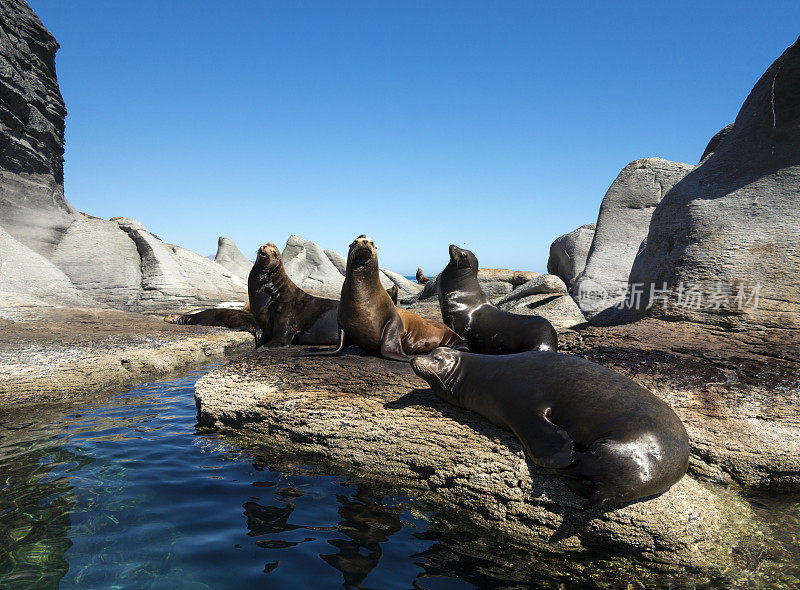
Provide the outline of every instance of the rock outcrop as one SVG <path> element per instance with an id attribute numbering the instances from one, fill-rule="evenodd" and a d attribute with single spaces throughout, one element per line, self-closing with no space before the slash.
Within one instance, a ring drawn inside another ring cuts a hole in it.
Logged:
<path id="1" fill-rule="evenodd" d="M 292 234 L 288 239 L 282 254 L 285 269 L 287 274 L 299 288 L 338 300 L 344 280 L 344 276 L 331 261 L 319 245 L 313 242 Z"/>
<path id="2" fill-rule="evenodd" d="M 732 126 L 716 143 L 700 164 L 667 193 L 653 214 L 646 245 L 633 268 L 630 281 L 661 290 L 650 302 L 653 306 L 647 313 L 658 317 L 718 325 L 739 330 L 782 328 L 800 329 L 800 222 L 800 100 L 800 43 L 799 39 L 779 57 L 758 81 L 745 101 Z"/>
<path id="3" fill-rule="evenodd" d="M 195 387 L 199 422 L 206 426 L 240 431 L 276 447 L 308 453 L 325 460 L 352 467 L 372 478 L 415 487 L 438 505 L 460 509 L 471 521 L 526 544 L 546 546 L 549 551 L 581 552 L 589 547 L 684 566 L 728 567 L 737 536 L 752 522 L 747 504 L 686 477 L 663 495 L 603 513 L 585 508 L 585 501 L 570 491 L 564 483 L 527 462 L 518 439 L 478 415 L 442 402 L 412 373 L 408 364 L 350 355 L 334 359 L 309 358 L 303 348 L 257 352 L 210 372 Z"/>
<path id="4" fill-rule="evenodd" d="M 536 277 L 517 287 L 513 291 L 496 302 L 499 309 L 522 315 L 539 315 L 548 319 L 559 332 L 585 323 L 585 319 L 574 300 L 566 292 L 566 285 L 558 276 L 547 274 Z"/>
<path id="5" fill-rule="evenodd" d="M 594 237 L 596 224 L 592 223 L 580 227 L 567 234 L 560 236 L 551 245 L 547 268 L 548 273 L 557 276 L 563 280 L 569 290 L 572 286 L 575 279 L 584 270 L 589 251 Z"/>
<path id="6" fill-rule="evenodd" d="M 572 287 L 572 294 L 584 315 L 594 324 L 605 325 L 618 322 L 622 312 L 618 306 L 626 298 L 632 265 L 647 234 L 653 212 L 667 191 L 680 180 L 692 169 L 692 165 L 672 162 L 659 158 L 648 158 L 632 162 L 623 169 L 607 191 L 601 205 L 593 240 L 583 272 L 576 278 Z"/>
<path id="7" fill-rule="evenodd" d="M 216 255 L 214 261 L 221 265 L 233 274 L 246 282 L 252 269 L 253 263 L 240 251 L 232 240 L 221 235 L 218 240 L 218 246 Z"/>
<path id="8" fill-rule="evenodd" d="M 64 121 L 66 111 L 56 78 L 55 57 L 59 45 L 24 1 L 0 0 L 0 224 L 3 230 L 2 241 L 9 246 L 0 251 L 0 266 L 4 267 L 1 291 L 17 293 L 13 299 L 18 305 L 29 305 L 38 300 L 51 304 L 109 306 L 132 310 L 160 311 L 178 306 L 213 306 L 226 301 L 244 301 L 246 294 L 245 282 L 218 265 L 184 249 L 164 244 L 136 221 L 121 218 L 106 221 L 78 212 L 64 197 L 63 185 Z M 11 296 L 4 299 L 4 306 L 11 306 Z M 63 294 L 59 304 L 58 290 Z"/>

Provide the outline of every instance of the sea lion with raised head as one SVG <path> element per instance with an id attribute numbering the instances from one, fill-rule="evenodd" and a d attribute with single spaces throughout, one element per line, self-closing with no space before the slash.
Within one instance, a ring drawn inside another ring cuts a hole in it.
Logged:
<path id="1" fill-rule="evenodd" d="M 338 342 L 337 311 L 340 303 L 336 300 L 312 295 L 297 287 L 285 271 L 280 251 L 274 243 L 270 242 L 259 248 L 256 261 L 248 278 L 249 305 L 252 313 L 263 331 L 263 336 L 257 347 L 267 343 L 270 347 L 287 346 L 292 343 L 301 344 L 334 344 Z M 397 285 L 388 291 L 394 291 L 395 302 L 397 295 Z"/>
<path id="2" fill-rule="evenodd" d="M 570 487 L 588 498 L 591 506 L 627 502 L 661 493 L 680 480 L 687 471 L 689 456 L 689 439 L 681 420 L 667 404 L 636 382 L 608 368 L 575 356 L 547 351 L 534 351 L 502 356 L 481 355 L 440 348 L 427 356 L 415 358 L 411 364 L 414 371 L 445 401 L 481 414 L 496 425 L 514 433 L 532 462 L 563 478 Z"/>
<path id="3" fill-rule="evenodd" d="M 368 352 L 378 353 L 385 358 L 404 361 L 410 360 L 408 355 L 426 354 L 440 346 L 459 345 L 462 341 L 458 335 L 442 323 L 427 319 L 395 305 L 380 283 L 377 250 L 372 239 L 362 234 L 350 244 L 345 276 L 338 313 L 339 345 L 335 350 L 322 353 L 330 355 L 340 355 L 349 344 L 356 344 Z"/>
<path id="4" fill-rule="evenodd" d="M 437 290 L 442 316 L 445 323 L 465 340 L 471 352 L 486 354 L 509 354 L 531 350 L 555 350 L 557 346 L 557 333 L 548 320 L 540 316 L 529 316 L 510 313 L 500 310 L 490 301 L 481 288 L 477 276 L 479 268 L 477 259 L 471 251 L 449 245 L 450 261 L 438 278 Z"/>
<path id="5" fill-rule="evenodd" d="M 259 346 L 259 342 L 263 339 L 263 332 L 255 318 L 249 311 L 224 308 L 210 308 L 196 313 L 178 314 L 170 314 L 164 317 L 165 322 L 182 325 L 197 325 L 225 327 L 230 329 L 249 332 L 254 335 L 256 346 Z"/>
<path id="6" fill-rule="evenodd" d="M 423 285 L 429 282 L 429 278 L 426 277 L 420 267 L 418 267 L 416 274 L 416 279 L 418 284 L 423 284 Z"/>

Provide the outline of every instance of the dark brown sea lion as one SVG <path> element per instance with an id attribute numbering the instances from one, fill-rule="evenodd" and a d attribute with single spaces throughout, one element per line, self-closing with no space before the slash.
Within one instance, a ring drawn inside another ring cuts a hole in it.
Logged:
<path id="1" fill-rule="evenodd" d="M 337 311 L 340 304 L 337 300 L 314 296 L 297 287 L 285 272 L 280 250 L 271 241 L 259 248 L 256 261 L 248 278 L 249 306 L 264 335 L 257 347 L 268 342 L 268 346 L 287 346 L 292 343 L 301 344 L 336 344 L 338 339 Z M 397 286 L 393 287 L 396 302 Z"/>
<path id="2" fill-rule="evenodd" d="M 314 296 L 297 287 L 286 274 L 280 252 L 273 242 L 269 242 L 259 248 L 256 260 L 248 278 L 248 291 L 250 308 L 264 334 L 262 341 L 256 346 L 266 343 L 270 346 L 288 346 L 293 342 L 303 344 L 331 344 L 337 341 L 338 330 L 336 321 L 338 305 L 336 300 Z"/>
<path id="3" fill-rule="evenodd" d="M 542 317 L 514 314 L 500 310 L 492 303 L 481 289 L 477 276 L 479 267 L 477 258 L 472 252 L 450 245 L 450 261 L 438 278 L 438 294 L 442 316 L 445 323 L 466 341 L 471 352 L 486 354 L 508 354 L 532 350 L 555 350 L 557 346 L 557 333 L 548 320 Z"/>
<path id="4" fill-rule="evenodd" d="M 254 335 L 257 347 L 263 338 L 262 330 L 254 316 L 249 311 L 223 308 L 211 308 L 196 313 L 184 314 L 171 314 L 164 317 L 164 322 L 183 325 L 193 325 L 220 326 L 236 330 L 247 331 Z"/>
<path id="5" fill-rule="evenodd" d="M 428 353 L 440 346 L 457 345 L 461 343 L 460 337 L 442 323 L 426 319 L 410 311 L 396 307 L 380 284 L 377 251 L 373 241 L 368 237 L 362 234 L 350 246 L 338 314 L 339 344 L 336 349 L 324 354 L 339 355 L 350 344 L 356 344 L 368 352 L 377 353 L 388 359 L 407 361 L 410 355 Z"/>
<path id="6" fill-rule="evenodd" d="M 444 400 L 482 415 L 498 426 L 515 433 L 532 462 L 565 479 L 565 483 L 588 498 L 591 505 L 627 502 L 661 493 L 680 480 L 687 471 L 689 456 L 689 439 L 681 420 L 668 405 L 645 388 L 615 371 L 573 355 L 544 351 L 534 351 L 502 356 L 481 355 L 440 348 L 428 356 L 415 358 L 411 364 L 413 369 Z"/>
<path id="7" fill-rule="evenodd" d="M 397 305 L 398 298 L 399 294 L 399 289 L 397 285 L 393 285 L 392 287 L 386 290 L 394 304 Z"/>
<path id="8" fill-rule="evenodd" d="M 425 284 L 429 282 L 429 278 L 425 277 L 421 268 L 419 266 L 416 273 L 416 279 L 418 284 Z"/>

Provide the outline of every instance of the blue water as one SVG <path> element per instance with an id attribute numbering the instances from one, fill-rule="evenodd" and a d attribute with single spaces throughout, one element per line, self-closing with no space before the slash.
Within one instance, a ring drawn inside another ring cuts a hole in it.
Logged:
<path id="1" fill-rule="evenodd" d="M 584 587 L 589 570 L 595 583 L 620 583 L 620 570 L 605 560 L 567 561 L 559 557 L 532 556 L 454 517 L 438 513 L 407 493 L 357 484 L 329 467 L 309 465 L 271 450 L 248 447 L 240 441 L 197 429 L 193 385 L 201 372 L 183 378 L 144 385 L 64 414 L 41 411 L 0 418 L 0 588 L 350 588 L 475 588 Z M 646 585 L 665 580 L 646 570 L 625 574 Z"/>

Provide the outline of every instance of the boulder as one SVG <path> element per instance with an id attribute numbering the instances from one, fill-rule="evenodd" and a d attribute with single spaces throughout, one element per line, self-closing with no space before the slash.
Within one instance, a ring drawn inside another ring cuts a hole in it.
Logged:
<path id="1" fill-rule="evenodd" d="M 67 275 L 44 257 L 21 243 L 0 227 L 0 313 L 4 318 L 11 308 L 47 306 L 99 307 L 98 303 L 74 286 Z"/>
<path id="2" fill-rule="evenodd" d="M 400 299 L 419 294 L 418 293 L 422 290 L 422 286 L 393 271 L 381 267 L 379 272 L 391 282 L 388 288 L 391 288 L 392 284 L 397 286 L 399 290 L 399 295 Z"/>
<path id="3" fill-rule="evenodd" d="M 631 283 L 644 285 L 646 294 L 653 290 L 652 307 L 640 306 L 639 313 L 675 320 L 680 319 L 738 330 L 783 328 L 800 329 L 800 249 L 800 200 L 798 196 L 800 180 L 800 45 L 799 39 L 777 59 L 757 82 L 742 106 L 731 129 L 721 137 L 703 161 L 667 193 L 653 214 L 645 247 L 637 258 L 631 274 Z"/>
<path id="4" fill-rule="evenodd" d="M 234 275 L 247 282 L 253 263 L 240 251 L 232 240 L 221 235 L 218 240 L 218 249 L 214 261 L 224 267 Z"/>
<path id="5" fill-rule="evenodd" d="M 592 322 L 602 326 L 620 321 L 621 310 L 618 305 L 625 300 L 631 268 L 642 243 L 646 236 L 653 212 L 665 193 L 692 169 L 692 165 L 672 162 L 659 158 L 648 158 L 631 162 L 620 173 L 607 192 L 602 202 L 593 240 L 583 272 L 575 279 L 571 292 L 582 312 Z"/>
<path id="6" fill-rule="evenodd" d="M 517 271 L 506 269 L 496 269 L 480 268 L 477 277 L 482 289 L 489 299 L 495 301 L 509 294 L 515 288 L 541 275 L 542 274 L 531 271 Z M 429 282 L 425 284 L 418 297 L 420 300 L 438 296 L 438 273 L 435 277 L 430 278 Z"/>
<path id="7" fill-rule="evenodd" d="M 338 270 L 343 277 L 346 273 L 347 258 L 339 253 L 335 251 L 331 250 L 324 250 L 324 252 L 329 259 Z"/>
<path id="8" fill-rule="evenodd" d="M 290 236 L 282 253 L 282 257 L 286 273 L 299 288 L 312 291 L 321 295 L 338 299 L 341 293 L 344 277 L 318 244 L 295 235 Z"/>
<path id="9" fill-rule="evenodd" d="M 548 273 L 560 277 L 570 289 L 576 277 L 584 270 L 589 251 L 594 237 L 596 224 L 592 223 L 580 227 L 556 239 L 551 245 L 547 267 Z"/>
<path id="10" fill-rule="evenodd" d="M 518 300 L 529 295 L 550 294 L 566 294 L 567 289 L 565 283 L 557 276 L 549 274 L 540 275 L 513 289 L 513 291 L 498 301 L 497 305 L 512 301 Z"/>
<path id="11" fill-rule="evenodd" d="M 700 159 L 700 161 L 704 160 L 707 156 L 713 152 L 719 144 L 722 139 L 728 135 L 733 128 L 733 124 L 731 123 L 726 126 L 714 135 L 707 145 Z"/>
<path id="12" fill-rule="evenodd" d="M 549 321 L 557 331 L 561 331 L 585 324 L 586 320 L 572 297 L 566 294 L 530 294 L 517 299 L 512 299 L 498 305 L 499 309 L 521 315 L 540 315 Z"/>
<path id="13" fill-rule="evenodd" d="M 350 468 L 362 477 L 407 486 L 436 506 L 457 511 L 475 524 L 532 548 L 576 554 L 594 547 L 620 555 L 636 555 L 638 559 L 684 566 L 729 568 L 734 546 L 752 523 L 751 509 L 740 499 L 686 477 L 662 495 L 605 512 L 585 508 L 585 500 L 574 494 L 562 481 L 529 463 L 517 438 L 478 415 L 443 402 L 411 370 L 408 364 L 352 355 L 335 358 L 308 357 L 303 347 L 255 352 L 208 373 L 196 385 L 197 418 L 202 426 L 240 432 L 261 444 Z"/>

